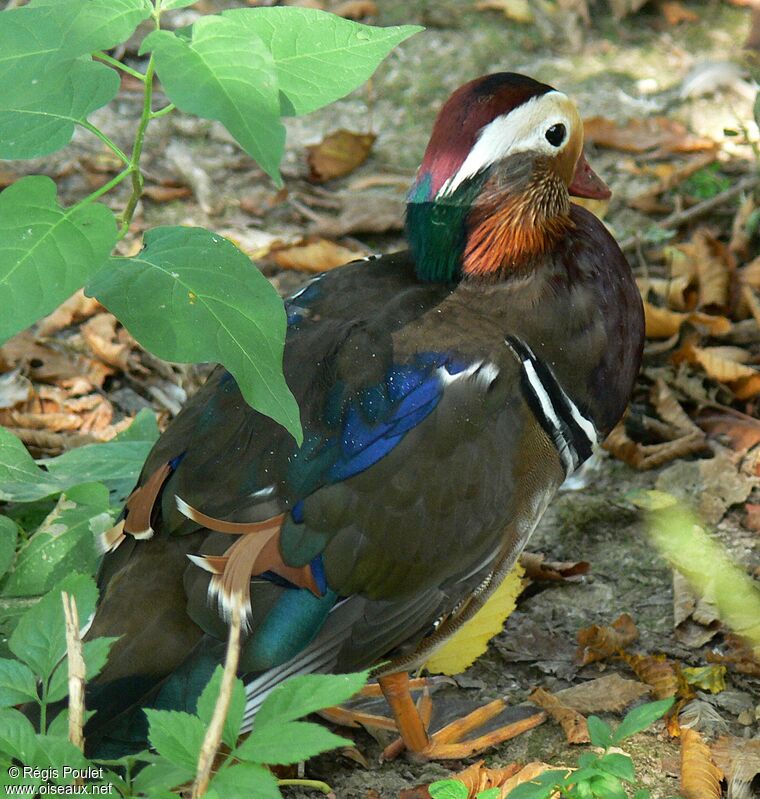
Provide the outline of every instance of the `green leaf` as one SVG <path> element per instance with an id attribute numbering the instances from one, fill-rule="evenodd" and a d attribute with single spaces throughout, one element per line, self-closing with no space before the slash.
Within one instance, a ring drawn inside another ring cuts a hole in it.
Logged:
<path id="1" fill-rule="evenodd" d="M 674 702 L 674 697 L 645 704 L 635 708 L 628 713 L 618 727 L 613 736 L 612 743 L 617 744 L 637 733 L 642 731 L 664 715 L 672 706 Z"/>
<path id="2" fill-rule="evenodd" d="M 119 639 L 115 637 L 102 637 L 83 643 L 83 656 L 85 661 L 87 681 L 93 679 L 105 666 L 111 646 Z M 66 661 L 62 661 L 53 673 L 49 684 L 47 702 L 54 702 L 64 698 L 68 693 L 68 670 Z"/>
<path id="3" fill-rule="evenodd" d="M 36 500 L 61 490 L 54 480 L 50 479 L 43 471 L 38 468 L 26 448 L 20 440 L 6 429 L 0 426 L 0 500 L 22 502 Z"/>
<path id="4" fill-rule="evenodd" d="M 240 759 L 262 764 L 271 764 L 286 765 L 306 760 L 320 753 L 344 746 L 352 746 L 352 741 L 336 735 L 320 725 L 310 722 L 290 721 L 282 723 L 272 723 L 260 727 L 255 721 L 253 729 L 247 739 L 240 744 L 235 751 L 235 756 Z"/>
<path id="5" fill-rule="evenodd" d="M 0 516 L 0 577 L 5 574 L 13 563 L 15 556 L 15 551 L 18 534 L 18 527 L 14 521 L 6 516 Z M 3 444 L 0 439 L 0 446 Z"/>
<path id="6" fill-rule="evenodd" d="M 96 536 L 113 525 L 113 519 L 109 512 L 109 491 L 100 483 L 77 486 L 61 496 L 53 510 L 43 522 L 37 532 L 26 541 L 19 551 L 15 567 L 8 579 L 3 592 L 7 596 L 30 596 L 42 594 L 71 572 L 94 574 L 97 564 Z"/>
<path id="7" fill-rule="evenodd" d="M 549 799 L 554 792 L 553 785 L 545 786 L 534 781 L 530 781 L 517 786 L 507 795 L 507 799 Z"/>
<path id="8" fill-rule="evenodd" d="M 612 745 L 612 731 L 609 725 L 595 715 L 590 715 L 587 720 L 587 724 L 590 738 L 592 744 L 605 749 Z"/>
<path id="9" fill-rule="evenodd" d="M 221 770 L 213 777 L 206 795 L 209 799 L 230 799 L 234 797 L 248 797 L 258 799 L 282 799 L 276 778 L 267 769 L 255 764 L 247 763 L 241 763 Z"/>
<path id="10" fill-rule="evenodd" d="M 67 738 L 69 733 L 68 724 L 68 708 L 63 708 L 55 717 L 52 721 L 48 724 L 46 734 L 51 737 Z M 95 711 L 91 711 L 85 710 L 84 718 L 85 723 L 95 715 Z"/>
<path id="11" fill-rule="evenodd" d="M 501 791 L 499 787 L 494 787 L 485 790 L 478 793 L 476 799 L 498 799 L 501 795 Z"/>
<path id="12" fill-rule="evenodd" d="M 465 785 L 461 781 L 453 779 L 446 779 L 433 782 L 428 786 L 428 791 L 432 799 L 467 799 L 469 795 L 469 791 Z"/>
<path id="13" fill-rule="evenodd" d="M 95 443 L 72 449 L 55 458 L 40 460 L 46 467 L 50 476 L 63 488 L 83 483 L 101 482 L 117 494 L 113 503 L 119 505 L 124 496 L 130 492 L 136 482 L 146 458 L 152 447 L 152 441 L 122 440 L 115 440 L 104 443 Z"/>
<path id="14" fill-rule="evenodd" d="M 409 25 L 383 28 L 364 25 L 313 9 L 293 7 L 231 9 L 222 13 L 222 18 L 234 21 L 240 28 L 260 37 L 272 54 L 280 88 L 286 99 L 287 112 L 297 115 L 309 113 L 346 95 L 366 81 L 395 46 L 424 28 Z"/>
<path id="15" fill-rule="evenodd" d="M 638 789 L 634 795 L 634 799 L 650 799 L 650 792 L 646 789 Z"/>
<path id="16" fill-rule="evenodd" d="M 627 799 L 627 795 L 625 790 L 621 783 L 614 777 L 605 775 L 598 775 L 589 782 L 593 795 L 599 799 Z"/>
<path id="17" fill-rule="evenodd" d="M 0 319 L 0 343 L 52 311 L 75 291 L 104 263 L 116 241 L 116 226 L 112 212 L 103 205 L 95 203 L 64 209 L 56 202 L 56 184 L 47 176 L 24 177 L 0 193 L 0 306 L 4 309 Z"/>
<path id="18" fill-rule="evenodd" d="M 133 795 L 138 796 L 156 797 L 163 792 L 168 791 L 194 779 L 197 763 L 190 767 L 176 765 L 165 760 L 161 760 L 148 765 L 137 774 L 133 781 Z"/>
<path id="19" fill-rule="evenodd" d="M 615 753 L 608 753 L 599 759 L 597 766 L 607 772 L 628 782 L 633 782 L 635 779 L 635 773 L 632 759 L 626 755 Z"/>
<path id="20" fill-rule="evenodd" d="M 119 92 L 119 75 L 113 69 L 89 60 L 79 60 L 62 73 L 56 73 L 32 86 L 16 84 L 6 88 L 0 96 L 0 158 L 9 159 L 34 158 L 54 152 L 66 146 L 72 138 L 76 122 L 84 122 L 91 112 L 107 104 Z"/>
<path id="21" fill-rule="evenodd" d="M 38 697 L 36 679 L 30 669 L 24 664 L 16 660 L 8 659 L 0 659 L 0 707 L 8 707 L 28 701 L 36 701 Z"/>
<path id="22" fill-rule="evenodd" d="M 82 626 L 94 611 L 98 593 L 96 586 L 91 577 L 79 574 L 72 574 L 62 581 L 22 616 L 9 640 L 9 646 L 14 655 L 27 664 L 38 677 L 47 680 L 66 651 L 65 624 L 61 595 L 64 590 L 75 597 L 80 621 Z"/>
<path id="23" fill-rule="evenodd" d="M 231 20 L 216 16 L 207 16 L 199 19 L 192 25 L 192 37 L 190 41 L 170 31 L 153 31 L 143 42 L 140 53 L 153 50 L 157 71 L 167 96 L 180 109 L 203 118 L 217 120 L 223 124 L 245 151 L 280 185 L 279 166 L 284 150 L 285 130 L 280 120 L 278 86 L 272 55 L 257 34 Z"/>
<path id="24" fill-rule="evenodd" d="M 152 444 L 159 438 L 159 432 L 157 422 L 156 415 L 153 411 L 147 408 L 143 408 L 136 416 L 130 426 L 116 436 L 114 440 L 119 442 L 132 441 L 143 441 Z"/>
<path id="25" fill-rule="evenodd" d="M 36 763 L 38 750 L 36 734 L 31 722 L 21 713 L 14 709 L 7 708 L 0 710 L 0 729 L 2 733 L 0 737 L 0 752 L 27 764 Z"/>
<path id="26" fill-rule="evenodd" d="M 170 763 L 195 773 L 199 754 L 205 733 L 205 728 L 202 722 L 196 717 L 183 712 L 146 709 L 145 713 L 149 722 L 149 739 L 152 746 Z"/>
<path id="27" fill-rule="evenodd" d="M 225 721 L 222 738 L 225 744 L 232 749 L 236 745 L 245 708 L 246 700 L 245 689 L 242 680 L 236 679 L 234 683 L 230 704 Z M 197 715 L 207 727 L 210 723 L 219 693 L 223 669 L 222 666 L 218 666 L 198 700 Z"/>
<path id="28" fill-rule="evenodd" d="M 3 87 L 36 85 L 40 82 L 55 82 L 72 67 L 74 60 L 98 50 L 106 50 L 126 40 L 133 33 L 140 21 L 148 17 L 151 12 L 146 0 L 35 0 L 27 6 L 4 12 L 0 29 L 0 83 Z"/>
<path id="29" fill-rule="evenodd" d="M 284 306 L 273 288 L 248 258 L 226 239 L 201 228 L 159 227 L 146 233 L 144 250 L 134 258 L 112 259 L 111 265 L 97 274 L 86 289 L 111 310 L 143 346 L 163 359 L 180 362 L 219 361 L 234 375 L 247 402 L 285 426 L 300 444 L 302 437 L 298 407 L 281 373 L 285 323 Z"/>
<path id="30" fill-rule="evenodd" d="M 368 671 L 351 674 L 329 675 L 316 674 L 296 676 L 280 684 L 269 693 L 255 717 L 256 727 L 261 728 L 270 724 L 276 725 L 280 723 L 297 719 L 321 709 L 341 704 L 356 694 L 367 682 Z"/>

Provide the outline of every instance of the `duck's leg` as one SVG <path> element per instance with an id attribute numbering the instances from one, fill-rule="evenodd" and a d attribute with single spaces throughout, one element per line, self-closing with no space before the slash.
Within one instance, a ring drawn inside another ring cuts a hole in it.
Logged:
<path id="1" fill-rule="evenodd" d="M 385 749 L 384 758 L 391 759 L 399 754 L 405 747 L 413 756 L 423 760 L 460 759 L 471 756 L 533 728 L 545 720 L 546 714 L 540 712 L 502 726 L 475 738 L 464 740 L 465 736 L 498 716 L 507 706 L 503 700 L 497 699 L 475 710 L 431 735 L 419 709 L 412 700 L 409 688 L 409 677 L 405 671 L 380 677 L 379 682 L 384 695 L 393 712 L 401 737 L 401 742 L 395 742 Z M 423 705 L 425 715 L 429 717 L 429 709 Z"/>

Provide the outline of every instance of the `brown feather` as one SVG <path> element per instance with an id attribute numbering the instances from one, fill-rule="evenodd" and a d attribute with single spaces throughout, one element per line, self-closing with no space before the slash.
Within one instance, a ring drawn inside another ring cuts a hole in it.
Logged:
<path id="1" fill-rule="evenodd" d="M 136 489 L 127 500 L 126 505 L 127 514 L 123 529 L 125 533 L 129 533 L 137 537 L 150 537 L 153 532 L 151 524 L 151 519 L 156 500 L 167 478 L 172 471 L 172 467 L 167 462 L 153 472 L 143 485 Z"/>

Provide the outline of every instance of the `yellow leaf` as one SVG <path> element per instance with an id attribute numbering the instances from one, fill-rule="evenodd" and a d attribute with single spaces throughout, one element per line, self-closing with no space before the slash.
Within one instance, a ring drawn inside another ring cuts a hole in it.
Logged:
<path id="1" fill-rule="evenodd" d="M 722 665 L 712 664 L 712 665 L 701 667 L 684 667 L 681 670 L 688 684 L 714 693 L 718 693 L 726 689 L 725 679 L 726 671 L 726 667 Z"/>
<path id="2" fill-rule="evenodd" d="M 425 665 L 429 672 L 450 675 L 462 673 L 481 655 L 486 651 L 489 640 L 501 631 L 507 618 L 515 608 L 517 598 L 523 589 L 524 568 L 518 562 L 481 609 L 435 652 Z"/>

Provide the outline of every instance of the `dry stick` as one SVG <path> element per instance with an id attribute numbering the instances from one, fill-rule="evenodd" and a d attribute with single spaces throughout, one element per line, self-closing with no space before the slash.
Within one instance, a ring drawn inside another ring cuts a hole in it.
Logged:
<path id="1" fill-rule="evenodd" d="M 61 593 L 65 618 L 68 667 L 69 706 L 69 717 L 68 721 L 69 739 L 80 751 L 84 751 L 84 739 L 83 730 L 85 710 L 84 699 L 84 694 L 86 675 L 77 606 L 75 598 L 65 592 Z"/>
<path id="2" fill-rule="evenodd" d="M 191 799 L 198 799 L 206 793 L 211 777 L 211 770 L 222 739 L 224 723 L 229 709 L 240 653 L 240 631 L 241 615 L 240 602 L 234 601 L 232 608 L 232 617 L 230 623 L 228 644 L 219 695 L 215 705 L 213 714 L 200 751 L 196 777 L 192 787 Z"/>
<path id="3" fill-rule="evenodd" d="M 754 189 L 760 182 L 760 175 L 751 175 L 730 188 L 685 210 L 673 213 L 655 225 L 665 230 L 679 227 L 702 217 L 721 205 L 746 191 Z M 635 249 L 641 238 L 638 234 L 623 241 L 620 245 L 621 251 L 626 252 Z"/>

